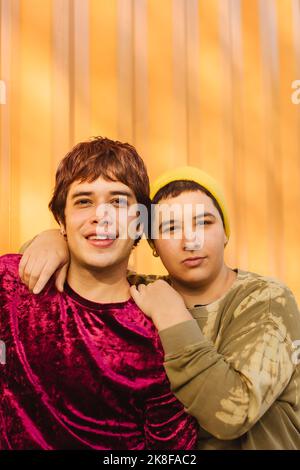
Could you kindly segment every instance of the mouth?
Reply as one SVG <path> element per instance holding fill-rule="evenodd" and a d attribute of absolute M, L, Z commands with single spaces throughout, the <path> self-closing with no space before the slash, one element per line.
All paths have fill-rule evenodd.
<path fill-rule="evenodd" d="M 103 234 L 99 234 L 93 233 L 85 237 L 89 244 L 95 247 L 100 248 L 106 248 L 112 246 L 118 237 L 116 234 L 109 234 L 107 233 Z"/>
<path fill-rule="evenodd" d="M 197 267 L 203 264 L 207 257 L 189 257 L 182 261 L 183 264 L 188 267 Z"/>

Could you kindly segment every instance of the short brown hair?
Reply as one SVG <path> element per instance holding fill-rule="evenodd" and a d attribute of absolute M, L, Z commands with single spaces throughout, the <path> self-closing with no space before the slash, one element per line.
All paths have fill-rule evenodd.
<path fill-rule="evenodd" d="M 106 138 L 96 137 L 89 141 L 78 143 L 63 159 L 58 166 L 54 191 L 49 207 L 58 223 L 65 223 L 65 209 L 68 191 L 71 185 L 74 181 L 85 181 L 92 182 L 101 176 L 106 179 L 112 181 L 119 181 L 128 186 L 134 193 L 138 203 L 143 204 L 148 208 L 150 205 L 150 196 L 149 179 L 145 164 L 133 146 L 127 143 L 123 143 Z"/>

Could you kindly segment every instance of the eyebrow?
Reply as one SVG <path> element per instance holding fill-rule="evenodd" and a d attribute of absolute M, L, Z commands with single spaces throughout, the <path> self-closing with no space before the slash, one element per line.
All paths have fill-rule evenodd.
<path fill-rule="evenodd" d="M 124 190 L 117 190 L 115 191 L 111 191 L 108 193 L 112 196 L 119 195 L 126 196 L 130 198 L 133 198 L 133 196 L 131 192 Z M 94 195 L 94 192 L 90 191 L 78 191 L 73 194 L 71 198 L 73 200 L 78 197 L 86 196 L 90 196 Z"/>
<path fill-rule="evenodd" d="M 72 199 L 75 199 L 76 197 L 85 196 L 90 196 L 94 193 L 87 191 L 79 191 L 81 192 L 76 192 L 72 195 Z"/>
<path fill-rule="evenodd" d="M 201 218 L 206 217 L 210 217 L 208 216 L 215 218 L 215 215 L 209 212 L 204 212 L 203 214 L 199 214 L 193 217 L 194 222 L 195 221 Z M 175 223 L 174 219 L 170 219 L 169 221 L 165 221 L 159 224 L 159 230 L 161 230 L 164 226 L 171 225 Z"/>
<path fill-rule="evenodd" d="M 204 214 L 199 214 L 193 217 L 194 220 L 205 217 L 209 217 L 210 216 L 214 218 L 215 218 L 215 215 L 213 213 L 207 212 L 202 213 Z"/>

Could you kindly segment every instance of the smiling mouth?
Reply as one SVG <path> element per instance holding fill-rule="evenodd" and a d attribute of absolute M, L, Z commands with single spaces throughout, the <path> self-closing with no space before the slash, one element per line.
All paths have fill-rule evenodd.
<path fill-rule="evenodd" d="M 86 239 L 89 244 L 90 245 L 97 248 L 107 248 L 112 246 L 118 237 L 116 234 L 94 234 L 87 236 Z"/>
<path fill-rule="evenodd" d="M 116 236 L 118 235 L 112 234 L 104 234 L 102 235 L 91 235 L 87 237 L 86 236 L 87 240 L 114 240 L 119 237 Z"/>

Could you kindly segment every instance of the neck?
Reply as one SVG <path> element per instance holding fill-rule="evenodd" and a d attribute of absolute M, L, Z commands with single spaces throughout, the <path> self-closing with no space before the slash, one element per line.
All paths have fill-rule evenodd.
<path fill-rule="evenodd" d="M 67 278 L 67 282 L 74 291 L 84 298 L 88 300 L 100 303 L 114 303 L 127 301 L 130 297 L 130 287 L 127 278 L 127 259 L 122 266 L 108 267 L 101 269 L 97 268 L 91 269 L 90 267 L 80 266 L 71 261 Z"/>
<path fill-rule="evenodd" d="M 225 294 L 230 288 L 237 276 L 235 272 L 224 264 L 222 268 L 214 278 L 213 280 L 208 280 L 205 282 L 191 286 L 188 286 L 172 278 L 172 285 L 183 298 L 187 307 L 191 308 L 198 304 L 203 305 L 209 304 L 217 300 Z"/>

